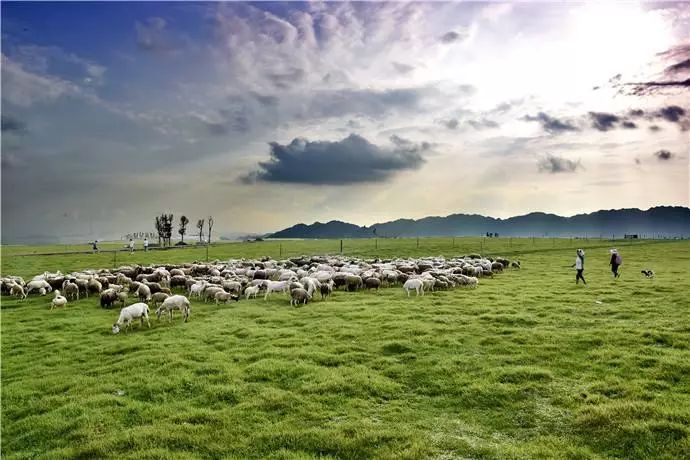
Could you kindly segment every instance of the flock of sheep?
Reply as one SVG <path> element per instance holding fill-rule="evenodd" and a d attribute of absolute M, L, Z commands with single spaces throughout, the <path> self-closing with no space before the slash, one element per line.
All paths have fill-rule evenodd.
<path fill-rule="evenodd" d="M 307 304 L 318 292 L 323 300 L 339 287 L 353 292 L 362 289 L 378 289 L 385 286 L 401 285 L 409 297 L 411 291 L 423 296 L 426 291 L 459 287 L 476 287 L 480 277 L 490 276 L 509 267 L 520 268 L 520 262 L 499 258 L 483 258 L 477 254 L 449 259 L 434 257 L 415 259 L 368 260 L 338 256 L 304 257 L 278 261 L 266 258 L 259 260 L 231 260 L 227 262 L 172 264 L 156 266 L 124 266 L 116 269 L 86 270 L 65 275 L 61 273 L 44 273 L 25 283 L 21 277 L 9 276 L 1 278 L 1 292 L 23 299 L 33 292 L 43 295 L 54 292 L 51 307 L 65 307 L 69 300 L 79 300 L 80 296 L 98 295 L 102 308 L 112 308 L 117 302 L 124 306 L 111 330 L 117 334 L 121 327 L 129 328 L 135 319 L 149 324 L 149 307 L 156 308 L 157 318 L 166 313 L 172 322 L 173 310 L 179 310 L 186 323 L 190 313 L 190 303 L 188 297 L 218 303 L 238 300 L 243 296 L 247 299 L 262 294 L 266 300 L 273 293 L 283 293 L 289 297 L 291 305 Z M 130 297 L 135 297 L 139 302 L 124 307 Z M 186 295 L 173 294 L 172 289 L 184 290 Z"/>

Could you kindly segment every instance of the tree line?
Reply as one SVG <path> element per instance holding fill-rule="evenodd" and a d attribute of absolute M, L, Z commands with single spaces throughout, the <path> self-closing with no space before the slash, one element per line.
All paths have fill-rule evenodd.
<path fill-rule="evenodd" d="M 171 246 L 171 240 L 173 232 L 173 225 L 174 218 L 173 214 L 162 213 L 160 216 L 156 216 L 154 222 L 158 237 L 159 246 Z M 207 227 L 207 238 L 206 243 L 210 244 L 214 222 L 213 215 L 198 220 L 196 226 L 198 229 L 199 243 L 204 243 L 204 228 Z M 184 243 L 184 237 L 187 233 L 187 226 L 191 221 L 184 215 L 180 217 L 177 231 L 181 239 L 181 243 Z"/>

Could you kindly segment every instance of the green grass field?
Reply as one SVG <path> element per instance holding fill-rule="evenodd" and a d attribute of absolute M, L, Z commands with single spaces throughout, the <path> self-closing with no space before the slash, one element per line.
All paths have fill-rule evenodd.
<path fill-rule="evenodd" d="M 114 335 L 109 330 L 119 311 L 101 309 L 94 297 L 69 304 L 65 310 L 49 311 L 50 297 L 32 297 L 24 302 L 2 297 L 2 458 L 427 458 L 446 459 L 457 458 L 690 458 L 690 241 L 613 243 L 602 240 L 514 239 L 434 238 L 390 240 L 346 240 L 344 254 L 372 257 L 451 255 L 475 252 L 521 259 L 524 268 L 481 280 L 477 290 L 454 289 L 408 299 L 400 287 L 368 293 L 336 292 L 331 300 L 294 309 L 283 296 L 218 306 L 194 302 L 189 323 L 152 320 L 152 327 Z M 29 276 L 45 271 L 113 267 L 113 253 L 20 257 L 16 254 L 76 249 L 61 247 L 2 247 L 2 273 Z M 223 244 L 209 247 L 209 259 L 309 254 L 339 253 L 339 240 Z M 206 260 L 206 248 L 117 254 L 116 264 Z M 587 287 L 574 284 L 575 248 L 585 247 Z M 612 279 L 608 265 L 608 247 L 617 245 L 624 259 L 621 279 Z M 646 280 L 639 272 L 651 267 L 658 275 Z"/>

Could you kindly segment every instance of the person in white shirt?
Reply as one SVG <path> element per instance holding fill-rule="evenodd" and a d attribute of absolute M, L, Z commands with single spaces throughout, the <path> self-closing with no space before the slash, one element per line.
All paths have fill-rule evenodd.
<path fill-rule="evenodd" d="M 145 238 L 144 243 L 143 242 L 145 252 L 149 251 L 148 250 L 149 242 L 148 243 L 148 238 Z"/>
<path fill-rule="evenodd" d="M 134 247 L 135 243 L 134 243 L 133 239 L 130 238 L 129 243 L 130 253 L 131 255 L 134 251 Z"/>
<path fill-rule="evenodd" d="M 577 253 L 575 264 L 572 266 L 576 268 L 576 284 L 578 284 L 580 279 L 582 280 L 585 285 L 587 284 L 583 276 L 584 266 L 584 254 L 585 254 L 583 249 L 577 249 L 576 253 Z"/>

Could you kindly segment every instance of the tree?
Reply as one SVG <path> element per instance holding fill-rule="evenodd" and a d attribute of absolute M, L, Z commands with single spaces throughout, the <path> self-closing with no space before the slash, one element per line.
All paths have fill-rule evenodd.
<path fill-rule="evenodd" d="M 161 244 L 164 232 L 162 216 L 156 216 L 155 219 L 155 228 L 157 232 L 158 236 L 158 245 L 161 246 Z"/>
<path fill-rule="evenodd" d="M 212 243 L 211 242 L 211 234 L 214 221 L 212 216 L 210 216 L 207 218 L 208 224 L 208 244 Z"/>
<path fill-rule="evenodd" d="M 173 214 L 167 214 L 163 213 L 163 219 L 164 239 L 168 241 L 168 246 L 171 246 L 171 240 L 173 229 Z"/>
<path fill-rule="evenodd" d="M 197 227 L 199 230 L 199 242 L 201 243 L 203 240 L 203 229 L 205 221 L 205 219 L 199 219 L 197 223 Z"/>
<path fill-rule="evenodd" d="M 178 233 L 179 233 L 181 237 L 181 241 L 184 242 L 184 236 L 186 232 L 186 227 L 189 222 L 189 220 L 187 217 L 183 215 L 180 219 Z"/>

